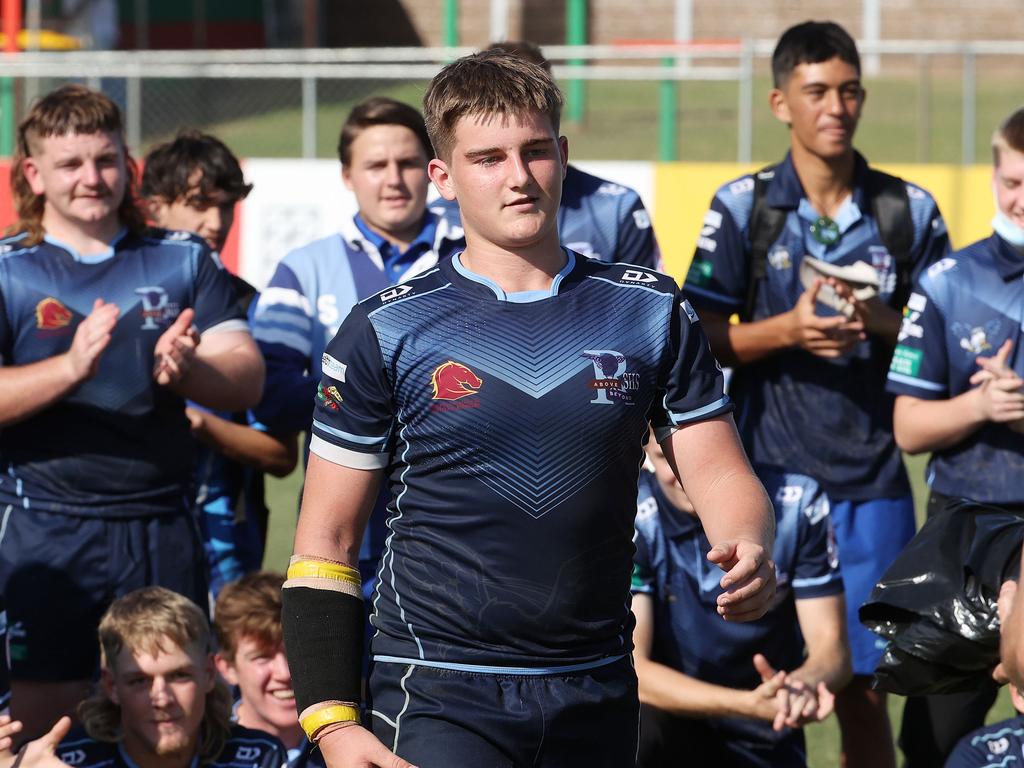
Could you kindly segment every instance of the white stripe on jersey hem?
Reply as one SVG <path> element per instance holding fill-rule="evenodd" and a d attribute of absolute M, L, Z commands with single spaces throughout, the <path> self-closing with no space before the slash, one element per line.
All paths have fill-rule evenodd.
<path fill-rule="evenodd" d="M 703 407 L 687 412 L 680 414 L 676 414 L 669 411 L 669 416 L 676 426 L 695 420 L 699 419 L 716 410 L 723 407 L 731 402 L 727 395 L 714 402 Z"/>
<path fill-rule="evenodd" d="M 590 670 L 606 666 L 625 658 L 624 654 L 607 657 L 591 662 L 550 667 L 512 667 L 466 664 L 454 663 L 380 655 L 373 656 L 374 662 L 402 664 L 483 674 L 527 676 L 542 676 Z"/>
<path fill-rule="evenodd" d="M 896 382 L 935 392 L 943 392 L 947 389 L 944 385 L 894 372 L 889 372 L 887 376 L 888 379 Z"/>
<path fill-rule="evenodd" d="M 250 328 L 247 321 L 240 319 L 232 319 L 217 324 L 203 331 L 204 334 L 213 334 L 225 332 L 244 332 L 250 335 Z"/>
<path fill-rule="evenodd" d="M 410 665 L 407 671 L 400 682 L 400 686 L 405 694 L 405 700 L 402 709 L 396 717 L 395 726 L 395 733 L 392 751 L 398 753 L 398 744 L 400 732 L 400 725 L 401 719 L 409 707 L 411 696 L 406 686 L 406 682 L 414 670 L 414 666 Z"/>
<path fill-rule="evenodd" d="M 381 712 L 375 709 L 371 709 L 369 714 L 373 717 L 376 717 L 382 720 L 390 726 L 395 729 L 397 729 L 397 723 L 389 718 Z"/>
<path fill-rule="evenodd" d="M 791 586 L 796 589 L 813 586 L 819 586 L 837 580 L 841 579 L 841 575 L 837 571 L 817 577 L 813 577 L 791 580 Z"/>
<path fill-rule="evenodd" d="M 335 445 L 314 434 L 311 439 L 310 446 L 310 452 L 329 462 L 354 469 L 371 470 L 384 469 L 387 465 L 389 457 L 385 454 L 368 454 L 350 450 Z"/>

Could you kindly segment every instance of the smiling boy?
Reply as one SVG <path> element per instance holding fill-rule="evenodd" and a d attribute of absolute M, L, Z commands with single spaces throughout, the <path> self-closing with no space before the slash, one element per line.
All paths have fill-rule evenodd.
<path fill-rule="evenodd" d="M 501 52 L 484 52 L 455 61 L 434 78 L 425 98 L 426 121 L 436 155 L 429 176 L 446 199 L 459 201 L 467 245 L 427 274 L 357 304 L 326 351 L 339 364 L 322 378 L 339 393 L 337 408 L 317 404 L 303 507 L 283 596 L 285 637 L 302 726 L 323 752 L 329 766 L 507 766 L 629 766 L 635 758 L 638 720 L 637 682 L 630 660 L 629 584 L 638 469 L 652 414 L 658 437 L 690 489 L 713 546 L 707 557 L 726 570 L 717 612 L 727 620 L 748 620 L 763 615 L 774 591 L 772 508 L 740 449 L 717 367 L 696 316 L 668 277 L 636 267 L 595 262 L 560 248 L 556 220 L 569 147 L 558 131 L 562 96 L 543 67 Z M 386 471 L 391 491 L 388 544 L 375 597 L 368 731 L 359 725 L 360 583 L 355 566 L 363 527 Z"/>
<path fill-rule="evenodd" d="M 4 536 L 0 548 L 0 582 L 8 618 L 13 715 L 25 723 L 25 735 L 36 736 L 83 697 L 98 663 L 95 628 L 111 598 L 141 586 L 158 582 L 204 603 L 206 596 L 201 547 L 191 515 L 192 444 L 184 404 L 187 398 L 212 408 L 239 409 L 256 403 L 262 390 L 263 364 L 227 276 L 198 237 L 146 229 L 133 194 L 134 164 L 125 146 L 120 112 L 109 98 L 82 86 L 69 84 L 38 100 L 19 126 L 11 183 L 19 220 L 14 235 L 3 241 L 0 263 L 0 460 L 5 468 L 0 494 Z"/>

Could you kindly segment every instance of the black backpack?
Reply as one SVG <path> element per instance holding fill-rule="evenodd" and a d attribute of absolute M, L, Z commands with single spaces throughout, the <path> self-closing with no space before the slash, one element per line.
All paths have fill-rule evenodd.
<path fill-rule="evenodd" d="M 911 249 L 913 245 L 914 230 L 906 184 L 901 178 L 871 169 L 866 190 L 882 241 L 893 258 L 896 275 L 896 288 L 891 303 L 901 309 L 909 295 L 911 278 Z M 754 174 L 754 201 L 749 223 L 751 253 L 747 295 L 742 320 L 752 321 L 759 283 L 765 277 L 768 250 L 783 230 L 788 211 L 768 206 L 765 199 L 768 188 L 775 174 L 775 166 L 767 166 Z"/>

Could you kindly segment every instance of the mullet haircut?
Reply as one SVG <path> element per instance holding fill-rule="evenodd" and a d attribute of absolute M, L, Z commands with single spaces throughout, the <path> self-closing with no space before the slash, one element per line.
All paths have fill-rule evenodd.
<path fill-rule="evenodd" d="M 1001 123 L 992 136 L 993 164 L 998 167 L 1001 159 L 1001 151 L 1007 149 L 1024 153 L 1024 106 L 1015 111 Z"/>
<path fill-rule="evenodd" d="M 789 28 L 781 36 L 772 54 L 772 69 L 774 88 L 783 88 L 798 65 L 803 64 L 813 64 L 825 62 L 837 57 L 842 61 L 854 67 L 859 75 L 861 71 L 860 57 L 854 40 L 844 28 L 834 22 L 807 21 Z"/>
<path fill-rule="evenodd" d="M 133 232 L 141 232 L 145 227 L 144 216 L 136 205 L 134 189 L 137 176 L 137 167 L 126 147 L 121 113 L 116 104 L 107 96 L 82 85 L 72 84 L 60 87 L 35 102 L 28 113 L 18 126 L 15 152 L 12 160 L 11 185 L 12 196 L 18 220 L 10 232 L 26 232 L 28 245 L 37 245 L 43 238 L 42 218 L 45 206 L 45 197 L 35 195 L 24 175 L 23 167 L 25 160 L 41 151 L 40 140 L 51 137 L 107 133 L 118 141 L 124 154 L 127 174 L 125 195 L 118 208 L 118 216 L 121 223 Z"/>
<path fill-rule="evenodd" d="M 405 103 L 386 97 L 372 97 L 356 105 L 351 111 L 342 126 L 337 149 L 340 161 L 343 166 L 351 165 L 351 146 L 359 135 L 368 128 L 380 125 L 395 125 L 407 128 L 413 132 L 421 144 L 425 155 L 429 160 L 432 156 L 431 145 L 423 117 L 415 108 Z"/>
<path fill-rule="evenodd" d="M 216 599 L 214 626 L 219 649 L 224 658 L 233 663 L 241 640 L 248 637 L 254 640 L 264 649 L 271 650 L 279 646 L 284 638 L 281 620 L 282 602 L 281 592 L 285 579 L 283 575 L 268 571 L 259 571 L 250 574 L 224 587 Z"/>
<path fill-rule="evenodd" d="M 136 590 L 114 601 L 103 616 L 98 629 L 102 667 L 113 675 L 117 659 L 122 650 L 153 655 L 176 648 L 207 654 L 211 651 L 211 634 L 208 620 L 200 608 L 188 599 L 163 587 L 153 586 Z M 198 756 L 202 765 L 215 760 L 222 750 L 230 734 L 232 701 L 230 692 L 224 682 L 219 678 L 210 693 L 206 695 L 205 711 L 200 730 Z M 79 705 L 78 714 L 89 736 L 99 741 L 117 743 L 123 738 L 120 707 L 100 691 Z"/>
<path fill-rule="evenodd" d="M 188 204 L 190 192 L 197 186 L 196 204 L 210 200 L 217 191 L 223 191 L 233 203 L 247 197 L 253 187 L 246 183 L 238 160 L 225 144 L 215 137 L 195 130 L 182 130 L 173 140 L 153 148 L 145 158 L 140 193 L 143 198 L 158 198 L 170 204 L 180 200 Z"/>
<path fill-rule="evenodd" d="M 457 121 L 466 116 L 501 117 L 508 118 L 538 112 L 548 116 L 556 136 L 559 132 L 563 97 L 551 76 L 542 66 L 519 55 L 495 49 L 482 51 L 459 59 L 443 68 L 432 80 L 424 98 L 424 117 L 436 156 L 444 160 L 450 160 L 455 138 L 454 133 Z"/>

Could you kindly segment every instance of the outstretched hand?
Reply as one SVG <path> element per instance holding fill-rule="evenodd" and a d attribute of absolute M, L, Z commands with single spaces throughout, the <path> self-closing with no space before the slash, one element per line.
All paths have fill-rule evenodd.
<path fill-rule="evenodd" d="M 105 302 L 97 297 L 90 312 L 77 327 L 69 350 L 66 354 L 72 380 L 78 382 L 84 381 L 91 378 L 96 374 L 102 354 L 110 343 L 120 312 L 116 304 Z"/>
<path fill-rule="evenodd" d="M 177 385 L 184 379 L 192 365 L 201 338 L 197 329 L 192 326 L 195 313 L 193 309 L 187 307 L 164 332 L 158 340 L 154 348 L 154 367 L 153 376 L 158 385 L 172 387 Z"/>
<path fill-rule="evenodd" d="M 67 735 L 71 727 L 71 718 L 63 715 L 48 732 L 39 738 L 22 745 L 17 757 L 9 750 L 12 736 L 21 730 L 21 723 L 7 718 L 0 718 L 0 768 L 10 768 L 18 761 L 18 768 L 69 768 L 66 764 L 57 758 L 56 751 L 60 743 Z M 3 747 L 5 741 L 7 746 Z"/>
<path fill-rule="evenodd" d="M 775 592 L 775 568 L 764 546 L 745 539 L 736 539 L 717 543 L 707 554 L 707 559 L 726 572 L 720 583 L 725 592 L 717 597 L 717 612 L 725 619 L 731 621 L 751 621 L 760 618 L 768 610 Z"/>

